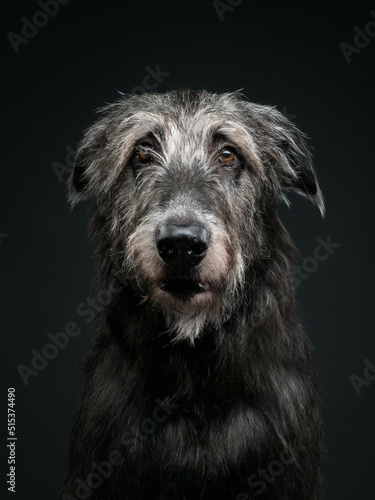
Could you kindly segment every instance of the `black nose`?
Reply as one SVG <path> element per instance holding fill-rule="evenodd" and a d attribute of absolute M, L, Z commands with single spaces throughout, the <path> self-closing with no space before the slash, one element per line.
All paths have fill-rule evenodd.
<path fill-rule="evenodd" d="M 159 254 L 164 261 L 172 267 L 179 268 L 191 268 L 197 265 L 205 256 L 207 252 L 209 239 L 207 231 L 203 227 L 196 225 L 192 225 L 186 226 L 169 224 L 161 227 L 158 232 L 156 242 Z"/>

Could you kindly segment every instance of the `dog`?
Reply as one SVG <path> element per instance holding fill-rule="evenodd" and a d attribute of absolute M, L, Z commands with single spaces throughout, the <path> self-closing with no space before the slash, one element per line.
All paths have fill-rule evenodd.
<path fill-rule="evenodd" d="M 251 103 L 239 93 L 214 94 L 207 91 L 178 90 L 162 94 L 155 93 L 127 96 L 101 110 L 102 116 L 87 130 L 79 147 L 70 181 L 70 202 L 91 199 L 91 230 L 97 240 L 98 277 L 103 306 L 84 361 L 85 385 L 71 433 L 69 469 L 60 499 L 125 500 L 218 500 L 223 499 L 315 500 L 319 498 L 322 436 L 314 353 L 296 315 L 293 280 L 296 249 L 278 216 L 278 207 L 289 189 L 309 198 L 324 215 L 324 203 L 304 135 L 275 108 Z"/>

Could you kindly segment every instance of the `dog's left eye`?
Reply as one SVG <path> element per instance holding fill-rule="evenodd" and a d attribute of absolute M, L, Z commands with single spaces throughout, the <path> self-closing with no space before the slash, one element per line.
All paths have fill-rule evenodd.
<path fill-rule="evenodd" d="M 143 164 L 150 163 L 152 162 L 154 158 L 153 159 L 152 151 L 151 147 L 147 145 L 140 145 L 137 149 L 137 158 L 139 162 Z"/>
<path fill-rule="evenodd" d="M 232 149 L 226 148 L 221 151 L 221 152 L 219 156 L 219 160 L 226 166 L 230 166 L 234 165 L 237 161 L 237 155 Z"/>

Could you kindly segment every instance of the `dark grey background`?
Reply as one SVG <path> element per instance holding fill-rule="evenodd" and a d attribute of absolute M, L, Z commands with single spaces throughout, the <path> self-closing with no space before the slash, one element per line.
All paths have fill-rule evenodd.
<path fill-rule="evenodd" d="M 76 308 L 89 297 L 96 297 L 92 251 L 86 232 L 88 206 L 80 205 L 72 213 L 67 205 L 65 183 L 71 159 L 66 150 L 74 150 L 84 128 L 94 120 L 94 109 L 117 98 L 117 90 L 128 92 L 143 84 L 147 66 L 168 73 L 154 90 L 161 91 L 183 87 L 221 91 L 241 89 L 251 101 L 275 105 L 308 134 L 328 210 L 325 221 L 306 200 L 293 196 L 293 208 L 281 207 L 280 214 L 301 252 L 301 259 L 312 257 L 321 237 L 340 244 L 324 262 L 308 261 L 312 269 L 296 291 L 301 319 L 315 347 L 318 363 L 327 454 L 324 463 L 324 500 L 353 500 L 373 497 L 375 396 L 375 381 L 367 380 L 358 396 L 349 377 L 354 374 L 363 377 L 365 358 L 375 363 L 373 286 L 374 278 L 373 254 L 374 84 L 375 24 L 371 28 L 374 35 L 364 40 L 348 64 L 339 45 L 342 41 L 354 45 L 355 25 L 362 29 L 374 18 L 369 12 L 375 5 L 359 2 L 342 5 L 293 5 L 240 1 L 220 18 L 212 1 L 167 2 L 93 1 L 71 0 L 15 53 L 7 36 L 11 32 L 21 35 L 24 15 L 29 21 L 42 8 L 36 1 L 1 1 L 1 24 L 2 83 L 1 102 L 2 146 L 0 228 L 2 365 L 6 373 L 2 391 L 4 450 L 6 429 L 7 387 L 16 387 L 17 437 L 16 493 L 9 498 L 40 500 L 56 498 L 63 482 L 71 418 L 81 389 L 80 363 L 94 324 L 77 315 Z M 74 320 L 82 330 L 37 376 L 30 376 L 26 387 L 16 368 L 21 364 L 31 367 L 32 348 L 40 352 L 49 342 L 48 333 L 56 334 Z M 60 180 L 52 167 L 56 162 L 68 167 Z M 0 487 L 1 498 L 8 492 L 4 473 Z M 370 370 L 366 376 L 375 378 Z"/>

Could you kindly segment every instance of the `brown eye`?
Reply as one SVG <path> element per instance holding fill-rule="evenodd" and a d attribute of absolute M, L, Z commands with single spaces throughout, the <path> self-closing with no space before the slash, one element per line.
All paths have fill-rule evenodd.
<path fill-rule="evenodd" d="M 219 159 L 223 164 L 227 166 L 231 166 L 235 164 L 237 160 L 237 156 L 233 150 L 229 149 L 223 149 L 219 155 Z"/>
<path fill-rule="evenodd" d="M 146 145 L 140 145 L 138 149 L 137 150 L 137 158 L 140 163 L 150 163 L 153 161 L 152 150 L 150 146 Z"/>

